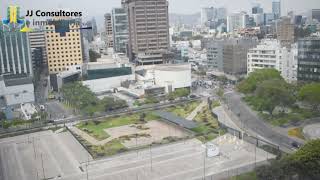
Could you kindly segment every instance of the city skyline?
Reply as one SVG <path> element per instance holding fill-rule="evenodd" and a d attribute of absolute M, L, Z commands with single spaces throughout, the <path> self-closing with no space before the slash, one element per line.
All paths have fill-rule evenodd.
<path fill-rule="evenodd" d="M 17 5 L 21 6 L 23 13 L 27 9 L 41 9 L 45 10 L 62 9 L 68 9 L 82 11 L 84 19 L 94 16 L 102 16 L 107 12 L 111 12 L 112 8 L 119 7 L 121 6 L 121 0 L 109 0 L 108 2 L 101 0 L 84 1 L 81 3 L 77 3 L 79 2 L 74 0 L 62 1 L 63 0 L 55 1 L 50 1 L 43 4 L 41 0 L 30 0 L 26 1 L 18 0 L 5 0 L 1 3 L 0 16 L 2 17 L 5 15 L 6 9 L 9 5 Z M 260 6 L 267 11 L 271 12 L 272 8 L 272 0 L 236 0 L 238 1 L 230 0 L 226 1 L 218 0 L 200 0 L 169 0 L 169 13 L 186 14 L 191 14 L 195 13 L 200 12 L 201 8 L 209 6 L 226 7 L 229 13 L 235 12 L 246 11 L 250 12 L 251 7 L 256 3 L 262 4 Z M 282 0 L 282 9 L 283 15 L 292 10 L 300 13 L 304 13 L 310 9 L 315 8 L 320 8 L 320 5 L 317 0 L 309 0 L 305 1 L 293 0 Z"/>

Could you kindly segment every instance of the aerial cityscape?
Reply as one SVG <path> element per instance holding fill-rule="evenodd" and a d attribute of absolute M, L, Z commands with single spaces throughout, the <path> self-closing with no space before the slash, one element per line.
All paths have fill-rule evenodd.
<path fill-rule="evenodd" d="M 67 0 L 63 1 L 19 0 L 4 0 L 0 4 L 0 180 L 320 180 L 320 1 L 316 0 L 110 0 Z"/>

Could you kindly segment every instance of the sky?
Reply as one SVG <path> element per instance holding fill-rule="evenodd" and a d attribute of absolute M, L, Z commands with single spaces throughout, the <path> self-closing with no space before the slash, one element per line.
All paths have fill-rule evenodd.
<path fill-rule="evenodd" d="M 0 16 L 3 17 L 6 13 L 6 7 L 9 5 L 18 5 L 21 7 L 21 11 L 25 13 L 25 10 L 49 10 L 65 9 L 69 9 L 73 11 L 79 11 L 83 12 L 84 20 L 94 17 L 99 19 L 103 19 L 103 14 L 110 12 L 112 8 L 116 7 L 120 7 L 121 0 L 0 0 Z M 169 13 L 188 14 L 192 14 L 200 11 L 202 7 L 210 6 L 214 6 L 219 7 L 223 6 L 227 8 L 229 13 L 235 12 L 244 11 L 250 12 L 250 9 L 254 3 L 260 3 L 266 12 L 270 12 L 271 8 L 272 0 L 169 0 Z M 282 11 L 284 15 L 289 11 L 293 10 L 298 13 L 307 12 L 309 9 L 316 8 L 320 9 L 320 0 L 282 0 Z"/>

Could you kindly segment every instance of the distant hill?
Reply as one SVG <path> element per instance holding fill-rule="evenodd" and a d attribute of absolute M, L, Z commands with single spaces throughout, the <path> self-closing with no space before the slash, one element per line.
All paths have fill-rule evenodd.
<path fill-rule="evenodd" d="M 190 25 L 196 25 L 200 24 L 200 22 L 201 14 L 199 13 L 187 15 L 183 14 L 180 14 L 170 13 L 169 16 L 170 25 L 176 24 L 180 23 Z"/>

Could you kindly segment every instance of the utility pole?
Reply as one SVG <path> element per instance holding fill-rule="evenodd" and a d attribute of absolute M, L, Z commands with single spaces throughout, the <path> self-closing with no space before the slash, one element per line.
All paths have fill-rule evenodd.
<path fill-rule="evenodd" d="M 41 160 L 42 164 L 43 176 L 45 180 L 46 178 L 45 177 L 45 173 L 43 161 L 43 154 L 41 152 Z"/>
<path fill-rule="evenodd" d="M 152 144 L 150 144 L 150 162 L 151 168 L 150 166 L 151 170 L 152 171 L 153 171 L 153 167 L 152 156 L 152 151 L 151 147 L 152 149 Z"/>
<path fill-rule="evenodd" d="M 206 178 L 206 148 L 208 147 L 205 147 L 204 155 L 203 158 L 204 156 L 203 164 L 204 162 L 203 168 L 204 166 L 203 173 L 204 173 L 203 176 L 203 180 L 207 179 Z"/>
<path fill-rule="evenodd" d="M 89 154 L 88 157 L 86 165 L 86 176 L 87 180 L 89 180 L 88 166 L 89 164 Z"/>

